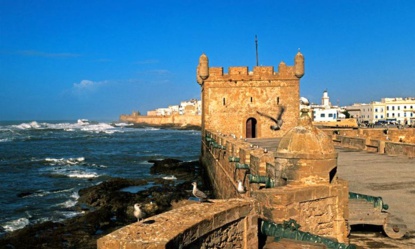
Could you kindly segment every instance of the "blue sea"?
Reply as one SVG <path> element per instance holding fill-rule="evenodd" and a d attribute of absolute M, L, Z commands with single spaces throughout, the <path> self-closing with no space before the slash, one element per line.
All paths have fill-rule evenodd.
<path fill-rule="evenodd" d="M 175 158 L 185 161 L 197 161 L 200 154 L 200 131 L 192 130 L 179 130 L 144 127 L 138 128 L 125 123 L 95 122 L 84 120 L 44 122 L 39 121 L 21 122 L 0 122 L 0 235 L 22 228 L 28 225 L 48 221 L 59 221 L 79 215 L 72 207 L 76 204 L 79 190 L 97 184 L 111 178 L 117 177 L 135 179 L 142 179 L 158 177 L 173 177 L 161 175 L 150 175 L 149 171 L 152 164 L 147 161 L 153 159 Z"/>

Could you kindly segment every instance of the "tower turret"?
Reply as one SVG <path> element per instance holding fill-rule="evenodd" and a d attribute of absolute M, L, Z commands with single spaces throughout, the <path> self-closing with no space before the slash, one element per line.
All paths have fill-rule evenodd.
<path fill-rule="evenodd" d="M 294 65 L 295 75 L 297 78 L 301 78 L 304 74 L 304 57 L 300 51 L 299 50 L 295 57 L 294 61 Z"/>
<path fill-rule="evenodd" d="M 209 76 L 209 65 L 208 58 L 204 53 L 200 56 L 199 60 L 199 64 L 197 68 L 197 82 L 201 85 L 205 79 L 206 80 Z"/>

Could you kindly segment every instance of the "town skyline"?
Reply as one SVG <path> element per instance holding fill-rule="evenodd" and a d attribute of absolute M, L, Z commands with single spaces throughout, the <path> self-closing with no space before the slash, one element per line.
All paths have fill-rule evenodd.
<path fill-rule="evenodd" d="M 213 67 L 223 67 L 225 72 L 232 66 L 247 66 L 251 72 L 256 63 L 255 36 L 258 40 L 259 66 L 273 66 L 276 71 L 281 60 L 288 65 L 293 65 L 298 48 L 305 57 L 305 74 L 300 83 L 300 96 L 307 98 L 310 102 L 319 103 L 324 89 L 329 91 L 333 104 L 342 106 L 394 97 L 413 97 L 415 90 L 415 72 L 412 61 L 415 56 L 415 32 L 415 18 L 412 13 L 415 6 L 413 1 L 292 1 L 259 1 L 254 4 L 247 1 L 214 1 L 204 2 L 182 1 L 158 1 L 142 3 L 134 1 L 113 2 L 91 1 L 87 3 L 79 1 L 61 2 L 44 0 L 35 2 L 0 0 L 0 88 L 0 120 L 42 120 L 86 118 L 100 120 L 116 120 L 120 114 L 138 110 L 142 113 L 188 99 L 200 99 L 200 89 L 194 76 L 199 56 L 204 52 L 209 58 L 209 65 Z"/>

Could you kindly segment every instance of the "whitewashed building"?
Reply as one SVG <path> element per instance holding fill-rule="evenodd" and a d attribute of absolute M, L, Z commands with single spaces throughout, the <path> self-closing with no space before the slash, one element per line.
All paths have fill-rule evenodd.
<path fill-rule="evenodd" d="M 313 117 L 312 116 L 313 121 L 319 122 L 323 122 L 336 121 L 336 120 L 345 118 L 345 115 L 341 112 L 345 111 L 343 109 L 337 106 L 332 106 L 328 94 L 327 90 L 325 90 L 322 97 L 321 101 L 321 105 L 317 105 L 313 104 L 311 106 Z"/>
<path fill-rule="evenodd" d="M 148 111 L 147 114 L 149 116 L 166 116 L 174 114 L 187 115 L 185 114 L 192 115 L 201 115 L 201 100 L 192 99 L 188 101 L 183 101 L 178 105 L 173 105 L 169 106 L 166 108 L 158 108 L 154 110 Z"/>
<path fill-rule="evenodd" d="M 357 103 L 350 106 L 344 108 L 352 115 L 356 115 L 360 123 L 369 123 L 374 124 L 378 122 L 385 122 L 391 124 L 397 124 L 408 125 L 415 124 L 415 97 L 409 97 L 407 98 L 382 98 L 381 101 L 374 101 L 369 104 L 361 104 Z"/>

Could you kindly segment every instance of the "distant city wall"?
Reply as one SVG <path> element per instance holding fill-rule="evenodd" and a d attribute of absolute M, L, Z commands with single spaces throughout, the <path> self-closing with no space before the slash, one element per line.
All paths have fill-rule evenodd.
<path fill-rule="evenodd" d="M 144 124 L 152 126 L 160 126 L 167 125 L 184 126 L 188 125 L 195 126 L 201 126 L 201 115 L 184 115 L 172 114 L 174 115 L 158 116 L 151 116 L 129 115 L 121 115 L 119 119 L 123 122 L 129 122 L 137 124 Z"/>

